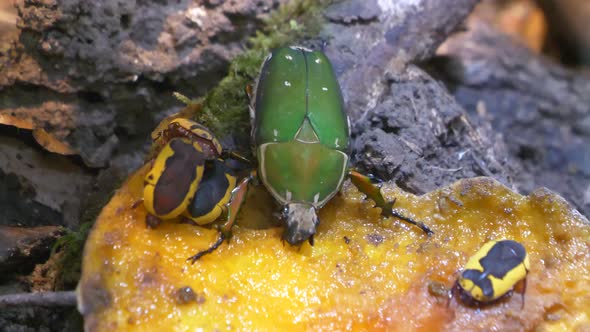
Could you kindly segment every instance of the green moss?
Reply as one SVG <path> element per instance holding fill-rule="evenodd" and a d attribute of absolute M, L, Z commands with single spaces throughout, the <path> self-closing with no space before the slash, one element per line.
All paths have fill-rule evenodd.
<path fill-rule="evenodd" d="M 80 226 L 79 230 L 75 231 L 70 231 L 56 242 L 53 249 L 52 256 L 57 257 L 55 264 L 55 267 L 58 271 L 55 282 L 56 290 L 66 290 L 73 289 L 79 280 L 81 273 L 81 261 L 84 244 L 94 222 L 86 222 Z"/>
<path fill-rule="evenodd" d="M 323 20 L 319 10 L 332 1 L 312 0 L 295 0 L 282 5 L 268 16 L 262 29 L 256 32 L 255 36 L 249 39 L 249 46 L 243 54 L 237 56 L 231 63 L 228 74 L 220 83 L 203 98 L 198 101 L 202 103 L 203 107 L 199 112 L 193 115 L 193 119 L 207 126 L 220 138 L 231 134 L 241 142 L 249 141 L 250 125 L 248 107 L 249 100 L 246 91 L 246 87 L 254 82 L 264 58 L 273 48 L 289 45 L 301 40 L 314 37 L 318 34 Z"/>

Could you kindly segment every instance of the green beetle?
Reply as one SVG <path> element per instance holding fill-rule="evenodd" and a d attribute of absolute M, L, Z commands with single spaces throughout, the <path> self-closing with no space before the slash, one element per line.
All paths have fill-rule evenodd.
<path fill-rule="evenodd" d="M 283 238 L 291 244 L 298 244 L 312 237 L 319 222 L 316 211 L 323 206 L 338 192 L 347 174 L 349 157 L 349 128 L 348 119 L 343 110 L 343 102 L 339 86 L 327 57 L 322 52 L 314 52 L 298 47 L 287 47 L 273 52 L 264 62 L 256 88 L 253 137 L 259 164 L 259 178 L 271 194 L 283 207 L 282 212 L 287 228 Z"/>
<path fill-rule="evenodd" d="M 283 206 L 282 215 L 287 227 L 283 237 L 291 245 L 297 245 L 307 240 L 313 244 L 313 236 L 319 223 L 317 213 L 340 189 L 348 174 L 358 188 L 382 208 L 382 215 L 395 216 L 421 227 L 428 235 L 432 231 L 424 225 L 402 216 L 392 210 L 393 202 L 385 202 L 378 187 L 371 183 L 371 179 L 348 169 L 350 146 L 350 124 L 346 114 L 340 88 L 330 62 L 323 52 L 310 50 L 302 47 L 285 47 L 272 52 L 265 60 L 257 83 L 253 109 L 253 138 L 259 165 L 258 177 L 276 200 Z"/>
<path fill-rule="evenodd" d="M 319 222 L 317 213 L 340 189 L 348 175 L 353 183 L 382 209 L 382 215 L 388 217 L 393 216 L 419 227 L 429 235 L 433 233 L 426 225 L 403 216 L 392 208 L 394 202 L 386 202 L 381 193 L 370 177 L 349 169 L 350 123 L 344 109 L 340 88 L 330 62 L 322 52 L 299 47 L 286 47 L 275 50 L 264 60 L 250 107 L 252 122 L 252 137 L 258 162 L 258 173 L 246 178 L 234 189 L 230 203 L 229 218 L 225 229 L 220 229 L 221 236 L 215 244 L 203 253 L 209 253 L 219 246 L 230 234 L 233 221 L 245 194 L 248 182 L 256 175 L 275 199 L 282 207 L 282 218 L 286 225 L 283 237 L 288 243 L 296 246 L 308 240 L 311 244 Z"/>

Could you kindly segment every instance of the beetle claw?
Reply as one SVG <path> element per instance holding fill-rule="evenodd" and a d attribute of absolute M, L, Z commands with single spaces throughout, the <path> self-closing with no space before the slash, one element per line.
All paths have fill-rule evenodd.
<path fill-rule="evenodd" d="M 219 237 L 217 241 L 211 246 L 208 249 L 201 251 L 194 255 L 188 258 L 187 260 L 191 261 L 191 264 L 193 264 L 198 260 L 204 256 L 213 252 L 221 246 L 225 239 L 225 235 L 221 232 L 219 232 Z"/>
<path fill-rule="evenodd" d="M 152 215 L 153 214 L 148 214 L 146 217 L 146 227 L 152 229 L 156 228 L 157 227 L 161 224 L 162 220 L 156 216 Z"/>
<path fill-rule="evenodd" d="M 448 292 L 447 308 L 451 307 L 450 306 L 450 304 L 458 289 L 458 281 L 456 281 Z"/>
<path fill-rule="evenodd" d="M 142 202 L 143 204 L 144 199 L 142 198 L 136 201 L 132 204 L 131 209 L 136 209 Z"/>

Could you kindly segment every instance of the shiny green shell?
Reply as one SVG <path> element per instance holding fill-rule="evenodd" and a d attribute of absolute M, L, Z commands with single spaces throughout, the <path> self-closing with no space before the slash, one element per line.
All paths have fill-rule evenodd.
<path fill-rule="evenodd" d="M 299 47 L 288 47 L 276 50 L 269 55 L 263 64 L 257 84 L 254 108 L 254 129 L 253 133 L 259 165 L 259 176 L 274 197 L 284 204 L 292 202 L 308 202 L 317 207 L 323 206 L 339 189 L 347 171 L 349 142 L 349 129 L 348 120 L 343 108 L 343 102 L 340 88 L 329 60 L 322 52 L 309 50 Z"/>

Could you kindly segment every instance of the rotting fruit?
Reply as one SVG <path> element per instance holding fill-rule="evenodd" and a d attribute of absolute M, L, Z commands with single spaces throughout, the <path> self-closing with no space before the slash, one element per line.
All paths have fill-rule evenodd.
<path fill-rule="evenodd" d="M 144 176 L 150 170 L 147 165 L 131 176 L 104 208 L 86 242 L 79 292 L 80 305 L 87 331 L 130 331 L 163 330 L 169 331 L 246 329 L 251 330 L 369 330 L 407 331 L 523 330 L 562 331 L 584 330 L 590 323 L 590 223 L 557 195 L 543 188 L 523 197 L 490 178 L 465 179 L 417 198 L 386 182 L 381 189 L 386 199 L 397 198 L 396 205 L 437 229 L 429 239 L 399 220 L 382 220 L 380 214 L 348 180 L 343 186 L 342 195 L 337 195 L 318 212 L 322 222 L 317 229 L 314 248 L 305 243 L 298 249 L 280 242 L 281 228 L 270 224 L 274 214 L 267 201 L 272 198 L 263 187 L 253 187 L 243 207 L 231 241 L 215 250 L 215 259 L 200 259 L 196 268 L 187 264 L 186 258 L 194 254 L 196 248 L 207 247 L 217 236 L 217 230 L 167 222 L 154 229 L 144 227 L 146 209 L 129 207 L 142 195 Z M 454 285 L 457 273 L 482 245 L 494 239 L 511 239 L 520 243 L 526 248 L 530 261 L 524 309 L 520 296 L 512 296 L 478 309 L 463 305 L 447 305 L 448 297 L 445 291 L 432 292 L 430 285 Z M 192 288 L 200 300 L 179 305 L 177 293 L 182 286 Z"/>

